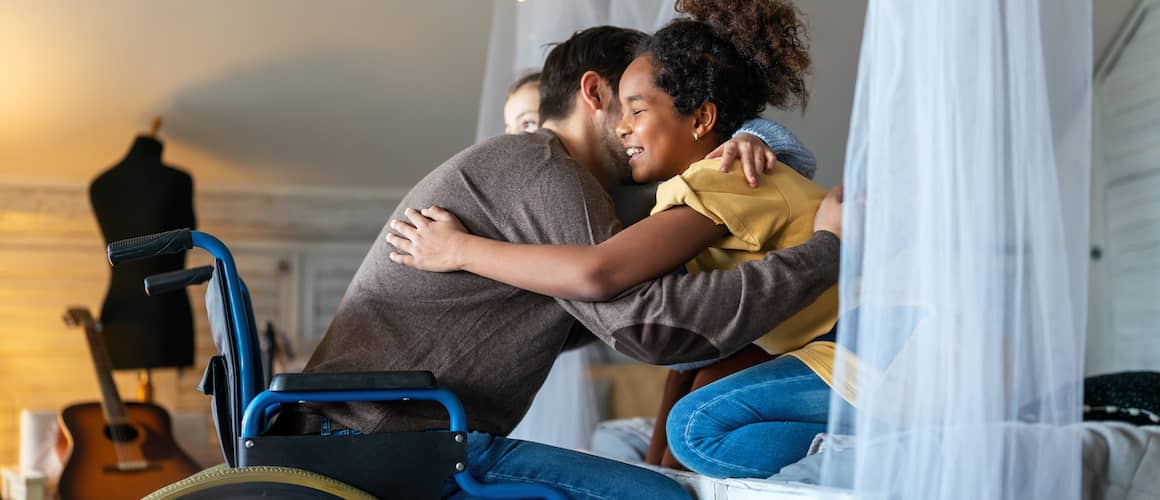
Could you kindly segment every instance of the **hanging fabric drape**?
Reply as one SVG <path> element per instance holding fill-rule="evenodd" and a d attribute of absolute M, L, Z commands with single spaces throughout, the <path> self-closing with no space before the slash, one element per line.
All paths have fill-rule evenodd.
<path fill-rule="evenodd" d="M 508 86 L 520 76 L 540 69 L 552 44 L 565 40 L 578 30 L 601 25 L 610 25 L 637 29 L 651 34 L 676 16 L 673 0 L 523 0 L 495 0 L 489 46 L 477 126 L 477 141 L 503 133 L 502 109 Z"/>
<path fill-rule="evenodd" d="M 592 26 L 611 25 L 653 32 L 675 16 L 674 0 L 500 0 L 495 0 L 490 38 L 477 127 L 477 142 L 503 133 L 503 119 L 502 112 L 508 86 L 523 74 L 539 70 L 553 43 L 564 41 L 575 32 Z M 512 437 L 568 448 L 587 449 L 591 444 L 591 434 L 597 422 L 596 406 L 588 376 L 588 361 L 583 349 L 564 353 L 560 356 L 525 417 L 512 433 Z"/>
<path fill-rule="evenodd" d="M 838 360 L 835 384 L 851 384 L 857 389 L 856 411 L 832 403 L 829 433 L 854 435 L 853 464 L 830 456 L 824 464 L 824 483 L 853 488 L 859 498 L 996 500 L 1073 499 L 1080 498 L 1080 437 L 1074 426 L 1081 420 L 1091 142 L 1091 0 L 871 0 L 867 13 L 845 169 L 845 203 Z"/>

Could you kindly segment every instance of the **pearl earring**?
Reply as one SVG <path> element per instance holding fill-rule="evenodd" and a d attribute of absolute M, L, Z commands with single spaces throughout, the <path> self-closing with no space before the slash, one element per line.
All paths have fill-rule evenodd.
<path fill-rule="evenodd" d="M 693 134 L 694 142 L 699 141 L 699 137 L 698 133 L 694 132 Z"/>

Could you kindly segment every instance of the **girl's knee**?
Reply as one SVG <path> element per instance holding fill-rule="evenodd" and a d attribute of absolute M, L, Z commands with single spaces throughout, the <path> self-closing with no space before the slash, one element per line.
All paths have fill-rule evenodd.
<path fill-rule="evenodd" d="M 716 424 L 717 419 L 713 418 L 708 407 L 702 402 L 686 397 L 678 402 L 670 411 L 666 425 L 668 443 L 670 450 L 677 459 L 685 463 L 696 454 L 693 450 L 700 445 L 713 442 L 718 438 L 724 438 L 729 430 Z"/>
<path fill-rule="evenodd" d="M 688 397 L 679 401 L 671 408 L 666 423 L 656 423 L 666 425 L 666 432 L 670 447 L 684 446 L 685 437 L 689 430 L 696 411 L 696 405 L 687 404 Z"/>
<path fill-rule="evenodd" d="M 671 409 L 666 423 L 668 434 L 671 438 L 676 435 L 685 435 L 698 438 L 704 438 L 726 434 L 731 430 L 721 423 L 724 421 L 715 414 L 715 410 L 720 410 L 719 405 L 713 405 L 714 399 L 697 397 L 696 392 L 679 400 Z"/>

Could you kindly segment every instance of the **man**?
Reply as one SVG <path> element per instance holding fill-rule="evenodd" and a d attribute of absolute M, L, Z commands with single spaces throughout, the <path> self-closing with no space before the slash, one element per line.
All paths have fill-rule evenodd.
<path fill-rule="evenodd" d="M 819 230 L 808 243 L 723 272 L 668 276 L 640 285 L 607 302 L 589 303 L 553 299 L 466 273 L 424 273 L 389 261 L 388 227 L 373 246 L 351 284 L 326 335 L 305 371 L 429 370 L 462 400 L 469 416 L 468 469 L 484 482 L 538 482 L 557 487 L 573 498 L 688 498 L 676 483 L 652 471 L 584 454 L 503 437 L 519 422 L 560 351 L 594 336 L 620 351 L 647 362 L 661 364 L 713 359 L 741 348 L 805 306 L 837 281 L 841 202 L 829 197 L 817 216 Z M 626 178 L 627 158 L 614 130 L 621 113 L 615 91 L 620 77 L 645 33 L 601 26 L 583 31 L 553 49 L 545 62 L 541 85 L 541 129 L 537 133 L 497 137 L 463 151 L 425 177 L 404 199 L 392 218 L 402 218 L 402 207 L 442 206 L 456 214 L 471 233 L 518 243 L 592 245 L 611 237 L 619 228 L 607 190 Z M 342 403 L 318 408 L 331 428 L 376 432 L 446 428 L 446 413 L 433 403 Z M 457 493 L 449 481 L 446 495 Z M 574 327 L 578 320 L 591 334 Z"/>

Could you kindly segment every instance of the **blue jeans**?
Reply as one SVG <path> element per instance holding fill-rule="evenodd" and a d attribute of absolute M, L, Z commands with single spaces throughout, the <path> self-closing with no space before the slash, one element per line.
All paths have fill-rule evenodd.
<path fill-rule="evenodd" d="M 571 499 L 598 500 L 641 499 L 674 500 L 691 499 L 687 492 L 673 480 L 650 470 L 596 456 L 537 443 L 495 436 L 478 432 L 470 432 L 467 437 L 468 470 L 478 481 L 486 483 L 537 483 L 556 487 Z M 452 477 L 444 483 L 443 497 L 453 499 L 471 498 L 461 491 Z M 323 416 L 321 435 L 345 435 L 362 434 L 358 431 L 347 429 L 332 431 L 329 419 Z"/>
<path fill-rule="evenodd" d="M 629 499 L 683 500 L 691 498 L 685 490 L 673 480 L 650 470 L 596 456 L 537 443 L 495 436 L 472 431 L 468 436 L 468 469 L 476 479 L 486 483 L 538 483 L 555 487 L 572 499 L 614 500 Z M 468 498 L 450 478 L 444 485 L 444 498 L 461 499 Z"/>
<path fill-rule="evenodd" d="M 731 375 L 699 389 L 682 398 L 671 410 L 667 424 L 670 452 L 685 466 L 699 473 L 715 477 L 770 477 L 783 467 L 803 458 L 813 438 L 827 429 L 831 390 L 827 384 L 797 358 L 783 356 Z"/>

